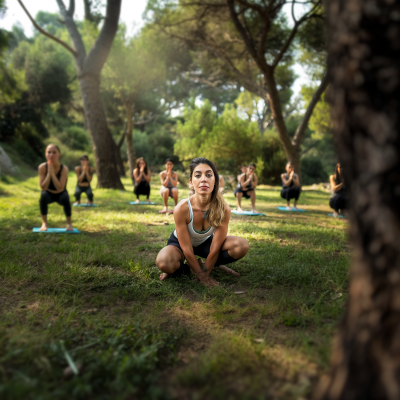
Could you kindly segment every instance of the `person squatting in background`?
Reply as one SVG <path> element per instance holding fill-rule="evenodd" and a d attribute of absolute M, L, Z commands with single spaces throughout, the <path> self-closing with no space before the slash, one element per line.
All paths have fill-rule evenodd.
<path fill-rule="evenodd" d="M 160 175 L 161 185 L 160 194 L 163 199 L 164 205 L 164 209 L 158 212 L 163 214 L 168 213 L 173 213 L 173 211 L 168 211 L 168 197 L 171 197 L 174 201 L 176 207 L 178 200 L 178 190 L 176 187 L 178 183 L 178 174 L 172 170 L 174 165 L 171 159 L 167 157 L 165 165 L 166 169 L 159 174 Z"/>
<path fill-rule="evenodd" d="M 286 165 L 286 173 L 281 174 L 282 186 L 281 197 L 286 200 L 287 204 L 286 209 L 291 210 L 290 204 L 290 200 L 294 198 L 294 207 L 297 211 L 297 203 L 301 192 L 301 188 L 299 178 L 297 174 L 295 174 L 293 164 L 289 161 Z"/>
<path fill-rule="evenodd" d="M 71 217 L 71 206 L 68 193 L 66 187 L 69 169 L 58 161 L 61 155 L 60 150 L 55 144 L 49 144 L 46 149 L 46 156 L 47 162 L 40 164 L 38 168 L 39 180 L 39 184 L 42 190 L 39 202 L 42 219 L 42 225 L 39 231 L 46 231 L 48 228 L 47 218 L 48 210 L 48 205 L 55 202 L 63 206 L 67 221 L 66 231 L 72 231 L 73 229 Z"/>
<path fill-rule="evenodd" d="M 136 160 L 136 166 L 133 171 L 134 189 L 134 193 L 137 198 L 135 202 L 138 203 L 140 202 L 139 195 L 146 195 L 146 201 L 149 202 L 150 193 L 151 189 L 150 187 L 151 175 L 151 171 L 147 168 L 147 163 L 142 156 Z"/>
<path fill-rule="evenodd" d="M 93 204 L 93 193 L 91 189 L 90 183 L 93 177 L 94 172 L 94 168 L 89 166 L 89 159 L 87 155 L 83 155 L 80 159 L 81 166 L 75 167 L 75 171 L 77 175 L 78 179 L 77 186 L 76 186 L 74 195 L 76 200 L 75 204 L 80 204 L 81 194 L 86 193 L 89 204 Z"/>
<path fill-rule="evenodd" d="M 219 176 L 215 165 L 206 158 L 196 158 L 191 161 L 189 183 L 193 194 L 188 198 L 180 202 L 174 211 L 175 229 L 172 233 L 165 247 L 157 254 L 156 265 L 161 271 L 160 280 L 178 277 L 182 275 L 189 275 L 191 271 L 196 274 L 201 283 L 207 286 L 214 286 L 219 284 L 210 275 L 213 269 L 218 267 L 223 271 L 239 277 L 238 273 L 225 266 L 225 264 L 232 263 L 245 256 L 250 248 L 248 242 L 243 238 L 227 235 L 231 212 L 229 206 L 224 200 L 223 195 L 219 190 Z M 196 256 L 206 259 L 205 263 Z M 185 258 L 188 264 L 184 264 Z"/>
<path fill-rule="evenodd" d="M 348 207 L 348 192 L 347 192 L 343 175 L 343 168 L 339 162 L 335 168 L 335 174 L 330 176 L 330 182 L 332 190 L 332 196 L 329 202 L 330 207 L 334 210 L 333 216 L 337 217 L 341 214 L 343 214 Z"/>
<path fill-rule="evenodd" d="M 234 193 L 235 197 L 237 198 L 238 210 L 239 212 L 243 212 L 241 207 L 241 203 L 242 197 L 249 199 L 251 199 L 252 209 L 252 213 L 257 213 L 255 206 L 256 196 L 255 189 L 258 182 L 258 178 L 255 172 L 256 166 L 252 163 L 248 165 L 247 169 L 244 173 L 239 176 L 239 184 L 237 188 Z"/>

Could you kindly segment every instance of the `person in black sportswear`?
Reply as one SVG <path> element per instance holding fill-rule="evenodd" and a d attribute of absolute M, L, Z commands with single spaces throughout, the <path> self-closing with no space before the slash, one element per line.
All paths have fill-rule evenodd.
<path fill-rule="evenodd" d="M 63 206 L 67 221 L 66 231 L 72 231 L 73 229 L 71 217 L 71 206 L 68 193 L 66 189 L 68 174 L 68 168 L 59 162 L 59 159 L 61 155 L 59 148 L 53 144 L 49 144 L 46 149 L 46 154 L 47 162 L 40 164 L 38 168 L 39 178 L 39 183 L 42 190 L 39 202 L 42 219 L 41 231 L 46 231 L 48 228 L 47 222 L 48 204 L 55 202 Z"/>
<path fill-rule="evenodd" d="M 241 207 L 241 203 L 242 197 L 249 199 L 251 199 L 252 209 L 252 213 L 257 213 L 255 206 L 256 196 L 255 189 L 258 182 L 258 178 L 255 172 L 256 165 L 252 163 L 248 165 L 247 171 L 242 174 L 238 177 L 239 184 L 234 193 L 235 197 L 237 198 L 238 208 L 238 212 L 243 212 Z"/>
<path fill-rule="evenodd" d="M 332 190 L 332 196 L 329 202 L 330 207 L 334 210 L 333 216 L 337 217 L 341 214 L 345 213 L 348 207 L 348 196 L 343 175 L 343 168 L 339 162 L 335 168 L 335 174 L 330 176 L 330 182 Z"/>
<path fill-rule="evenodd" d="M 287 204 L 286 209 L 291 210 L 290 204 L 290 200 L 294 198 L 294 207 L 297 211 L 297 204 L 301 191 L 300 181 L 298 175 L 294 173 L 294 168 L 293 164 L 289 161 L 286 165 L 286 173 L 281 174 L 282 186 L 281 197 L 286 200 Z"/>
<path fill-rule="evenodd" d="M 93 204 L 93 193 L 91 189 L 90 183 L 93 177 L 94 172 L 94 168 L 89 166 L 89 159 L 87 155 L 83 155 L 80 160 L 81 165 L 74 168 L 77 175 L 78 180 L 74 195 L 76 200 L 75 204 L 80 204 L 81 193 L 86 193 L 89 204 Z"/>
<path fill-rule="evenodd" d="M 136 167 L 133 171 L 134 189 L 134 194 L 137 196 L 136 203 L 140 203 L 139 195 L 146 195 L 146 201 L 149 202 L 150 191 L 151 171 L 147 168 L 147 163 L 142 156 L 136 160 Z"/>

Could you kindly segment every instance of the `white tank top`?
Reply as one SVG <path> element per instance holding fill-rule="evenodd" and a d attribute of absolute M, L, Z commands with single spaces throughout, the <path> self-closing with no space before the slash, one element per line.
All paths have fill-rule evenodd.
<path fill-rule="evenodd" d="M 203 231 L 196 231 L 193 225 L 193 212 L 191 204 L 189 197 L 188 200 L 187 198 L 190 215 L 190 221 L 188 225 L 187 225 L 190 238 L 193 247 L 197 247 L 198 246 L 204 242 L 215 233 L 216 228 L 210 226 L 207 230 Z M 174 236 L 179 240 L 178 236 L 177 235 L 176 228 L 174 231 Z"/>

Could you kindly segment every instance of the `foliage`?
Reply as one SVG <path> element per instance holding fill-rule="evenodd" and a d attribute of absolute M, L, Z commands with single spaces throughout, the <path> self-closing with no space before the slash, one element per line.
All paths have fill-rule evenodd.
<path fill-rule="evenodd" d="M 328 175 L 324 169 L 324 167 L 321 161 L 318 157 L 312 156 L 306 156 L 301 159 L 302 169 L 302 183 L 305 185 L 309 185 L 315 183 L 325 182 L 328 181 Z"/>
<path fill-rule="evenodd" d="M 87 152 L 91 152 L 91 145 L 89 133 L 84 129 L 78 126 L 71 126 L 66 128 L 65 127 L 65 131 L 58 135 L 59 139 L 72 150 L 79 150 Z"/>

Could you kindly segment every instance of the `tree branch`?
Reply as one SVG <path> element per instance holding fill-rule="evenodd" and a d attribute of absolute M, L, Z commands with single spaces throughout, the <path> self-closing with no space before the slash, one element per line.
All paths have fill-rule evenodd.
<path fill-rule="evenodd" d="M 73 18 L 75 11 L 75 0 L 70 0 L 70 2 L 68 12 L 71 17 L 72 18 Z"/>
<path fill-rule="evenodd" d="M 106 12 L 105 21 L 100 33 L 93 47 L 90 51 L 84 63 L 88 73 L 92 73 L 96 75 L 99 75 L 104 64 L 107 58 L 113 41 L 118 28 L 118 24 L 121 6 L 121 0 L 108 0 Z"/>
<path fill-rule="evenodd" d="M 304 155 L 310 150 L 316 146 L 319 141 L 317 140 L 313 142 L 300 153 L 300 157 L 302 157 Z"/>
<path fill-rule="evenodd" d="M 25 7 L 21 0 L 18 0 L 19 3 L 28 17 L 30 19 L 34 26 L 39 32 L 60 44 L 76 57 L 77 53 L 76 50 L 69 46 L 68 44 L 54 36 L 42 29 L 36 22 Z"/>
<path fill-rule="evenodd" d="M 293 139 L 292 144 L 299 149 L 304 137 L 304 134 L 315 107 L 329 83 L 329 74 L 326 72 L 322 80 L 320 85 L 317 90 L 314 94 L 304 116 L 301 122 L 296 131 Z"/>

